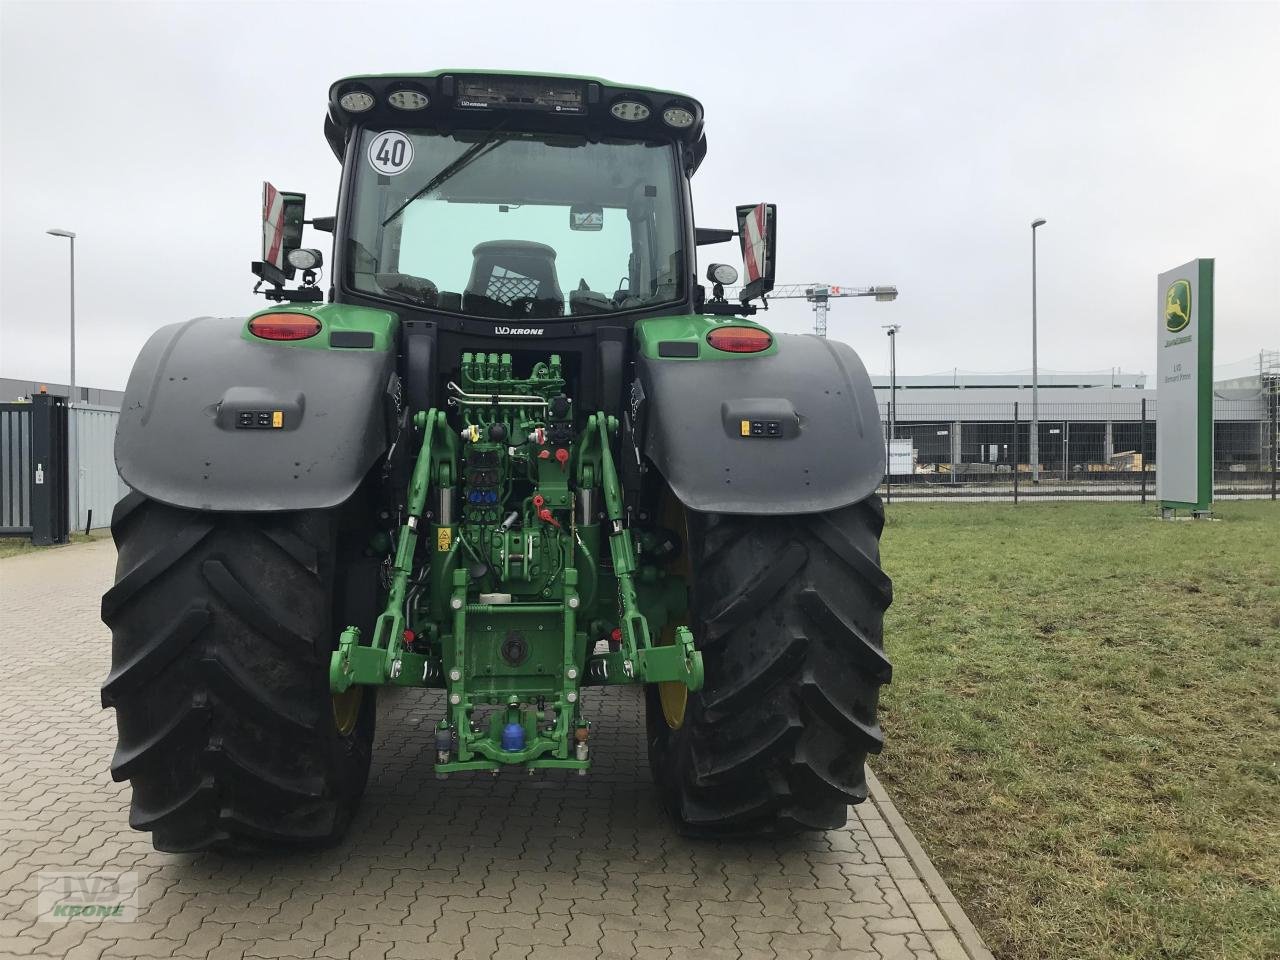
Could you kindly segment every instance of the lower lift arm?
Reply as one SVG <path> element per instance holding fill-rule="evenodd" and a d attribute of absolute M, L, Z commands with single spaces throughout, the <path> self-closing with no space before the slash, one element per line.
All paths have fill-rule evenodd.
<path fill-rule="evenodd" d="M 587 435 L 598 443 L 601 477 L 614 573 L 617 580 L 620 641 L 618 652 L 592 657 L 588 665 L 588 677 L 596 683 L 614 684 L 643 682 L 676 681 L 685 683 L 691 691 L 700 690 L 704 681 L 702 658 L 695 648 L 692 634 L 688 627 L 680 626 L 675 630 L 675 643 L 663 646 L 653 645 L 647 621 L 639 609 L 634 582 L 637 567 L 635 547 L 629 531 L 623 524 L 622 492 L 610 449 L 609 431 L 616 428 L 616 421 L 600 413 L 588 418 Z"/>
<path fill-rule="evenodd" d="M 406 625 L 404 611 L 418 538 L 418 532 L 426 502 L 433 464 L 433 442 L 447 430 L 444 411 L 433 409 L 416 414 L 415 422 L 424 432 L 423 444 L 415 465 L 410 484 L 407 504 L 408 516 L 400 534 L 392 570 L 391 585 L 384 613 L 377 620 L 370 646 L 360 645 L 361 630 L 351 625 L 341 633 L 338 648 L 331 657 L 330 674 L 331 687 L 336 692 L 343 692 L 354 683 L 379 685 L 389 683 L 410 686 L 422 686 L 440 674 L 439 660 L 406 650 L 404 640 Z M 436 477 L 436 482 L 450 485 L 448 477 Z"/>

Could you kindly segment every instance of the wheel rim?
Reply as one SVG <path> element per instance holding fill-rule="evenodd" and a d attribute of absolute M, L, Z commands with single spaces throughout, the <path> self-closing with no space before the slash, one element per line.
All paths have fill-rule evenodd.
<path fill-rule="evenodd" d="M 335 726 L 339 734 L 344 737 L 350 735 L 354 729 L 358 720 L 363 696 L 362 686 L 352 685 L 347 691 L 332 694 L 332 702 Z"/>

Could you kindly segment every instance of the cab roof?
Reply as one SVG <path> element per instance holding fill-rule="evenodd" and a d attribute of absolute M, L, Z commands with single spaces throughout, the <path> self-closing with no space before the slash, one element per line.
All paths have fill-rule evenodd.
<path fill-rule="evenodd" d="M 422 73 L 349 75 L 330 86 L 324 135 L 340 161 L 352 131 L 363 125 L 378 127 L 399 126 L 446 130 L 488 127 L 502 119 L 510 129 L 676 141 L 685 145 L 691 174 L 706 153 L 702 105 L 692 97 L 678 92 L 634 85 L 621 85 L 596 77 L 530 72 L 448 69 Z"/>

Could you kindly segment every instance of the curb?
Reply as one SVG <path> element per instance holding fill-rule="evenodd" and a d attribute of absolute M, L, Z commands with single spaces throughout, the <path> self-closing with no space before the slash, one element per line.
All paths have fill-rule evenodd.
<path fill-rule="evenodd" d="M 869 792 L 868 803 L 853 808 L 862 821 L 882 820 L 901 848 L 915 873 L 946 920 L 954 937 L 944 933 L 929 932 L 928 936 L 940 960 L 951 958 L 973 960 L 995 960 L 976 929 L 897 810 L 884 787 L 871 770 L 867 768 L 866 777 Z M 869 806 L 874 807 L 875 815 L 865 809 Z"/>

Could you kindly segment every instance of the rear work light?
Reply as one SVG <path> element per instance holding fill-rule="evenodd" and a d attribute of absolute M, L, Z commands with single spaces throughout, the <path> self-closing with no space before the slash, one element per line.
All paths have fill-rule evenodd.
<path fill-rule="evenodd" d="M 362 113 L 368 111 L 374 106 L 376 101 L 372 95 L 366 91 L 356 89 L 345 92 L 339 99 L 340 106 L 345 110 L 352 113 Z"/>
<path fill-rule="evenodd" d="M 319 333 L 321 329 L 321 323 L 314 318 L 303 314 L 289 313 L 274 313 L 258 316 L 249 321 L 248 328 L 251 333 L 262 339 L 281 341 L 294 341 L 307 339 Z"/>
<path fill-rule="evenodd" d="M 729 326 L 714 329 L 707 334 L 707 341 L 710 346 L 722 351 L 736 353 L 757 353 L 768 349 L 772 344 L 772 335 L 762 328 Z"/>

